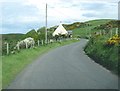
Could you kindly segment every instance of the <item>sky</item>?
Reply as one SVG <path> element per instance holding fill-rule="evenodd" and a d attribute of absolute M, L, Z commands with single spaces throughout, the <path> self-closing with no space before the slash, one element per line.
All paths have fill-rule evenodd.
<path fill-rule="evenodd" d="M 48 22 L 48 28 L 57 25 L 59 25 L 60 21 L 65 24 L 68 24 L 76 22 L 82 22 L 97 19 L 118 19 L 118 4 L 119 0 L 0 0 L 0 21 L 3 21 L 1 22 L 0 23 L 0 34 L 13 33 L 25 33 L 32 29 L 34 29 L 36 30 L 41 27 L 45 26 L 45 7 L 47 2 L 47 8 L 48 6 L 47 12 L 48 18 L 47 16 Z"/>

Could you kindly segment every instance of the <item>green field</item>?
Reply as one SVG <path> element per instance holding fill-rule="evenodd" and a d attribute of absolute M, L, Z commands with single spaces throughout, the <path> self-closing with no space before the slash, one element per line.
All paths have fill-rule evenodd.
<path fill-rule="evenodd" d="M 95 20 L 84 22 L 85 23 L 90 25 L 88 26 L 86 26 L 74 29 L 73 32 L 73 36 L 78 36 L 84 38 L 89 37 L 90 34 L 96 31 L 99 31 L 97 30 L 92 29 L 100 25 L 105 24 L 111 21 L 111 19 L 101 19 L 99 20 Z"/>
<path fill-rule="evenodd" d="M 42 55 L 47 52 L 55 48 L 68 44 L 79 41 L 77 40 L 65 40 L 61 42 L 62 43 L 58 42 L 54 43 L 43 46 L 38 47 L 36 48 L 30 49 L 26 49 L 22 50 L 18 53 L 14 54 L 15 55 L 2 56 L 2 69 L 3 67 L 2 72 L 2 82 L 3 88 L 4 88 L 9 85 L 9 84 L 16 76 L 19 72 L 23 70 L 26 66 L 32 62 L 38 57 L 41 55 Z"/>

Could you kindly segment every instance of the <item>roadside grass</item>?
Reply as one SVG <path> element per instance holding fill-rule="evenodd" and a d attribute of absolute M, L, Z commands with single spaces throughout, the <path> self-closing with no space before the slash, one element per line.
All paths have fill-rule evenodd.
<path fill-rule="evenodd" d="M 119 63 L 118 57 L 119 59 L 118 52 L 118 46 L 110 46 L 112 47 L 105 46 L 105 41 L 109 39 L 109 36 L 99 36 L 99 37 L 95 39 L 91 39 L 88 43 L 86 47 L 85 46 L 85 51 L 87 55 L 89 55 L 93 60 L 94 58 L 94 61 L 100 64 L 106 68 L 110 70 L 112 70 L 110 71 L 116 74 L 120 73 L 118 72 L 119 66 L 118 61 Z"/>
<path fill-rule="evenodd" d="M 100 27 L 98 26 L 103 25 L 113 20 L 111 19 L 101 19 L 99 20 L 94 20 L 86 22 L 85 23 L 91 24 L 88 26 L 82 27 L 74 29 L 73 32 L 73 36 L 77 36 L 76 37 L 78 36 L 82 38 L 89 38 L 90 40 L 85 48 L 85 51 L 87 55 L 91 57 L 94 61 L 100 64 L 106 68 L 112 71 L 112 72 L 120 75 L 120 72 L 117 71 L 120 71 L 120 65 L 118 64 L 119 62 L 118 58 L 119 59 L 118 47 L 119 49 L 120 45 L 119 46 L 105 47 L 105 42 L 111 37 L 111 33 L 101 36 L 99 36 L 95 38 L 94 39 L 90 38 L 90 33 L 92 38 L 94 36 L 94 32 L 99 32 L 105 30 L 103 29 L 97 29 L 94 27 Z M 112 30 L 112 35 L 115 35 L 116 33 L 116 27 L 113 27 L 109 30 Z"/>
<path fill-rule="evenodd" d="M 66 45 L 74 42 L 78 42 L 78 40 L 66 40 L 62 41 L 61 43 L 59 42 L 57 42 L 50 44 L 38 47 L 30 49 L 26 49 L 22 50 L 18 53 L 14 54 L 15 55 L 2 56 L 2 88 L 3 88 L 7 87 L 10 83 L 16 76 L 16 75 L 24 69 L 27 65 L 31 63 L 38 57 L 49 51 L 58 47 Z"/>

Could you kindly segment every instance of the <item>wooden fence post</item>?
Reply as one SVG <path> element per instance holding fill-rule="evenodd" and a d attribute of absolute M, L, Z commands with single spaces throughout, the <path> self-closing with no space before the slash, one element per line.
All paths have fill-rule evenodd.
<path fill-rule="evenodd" d="M 26 46 L 26 50 L 28 47 L 28 46 L 27 42 L 25 42 Z"/>
<path fill-rule="evenodd" d="M 39 43 L 39 39 L 38 42 L 38 47 L 40 44 Z"/>
<path fill-rule="evenodd" d="M 18 41 L 18 45 L 17 48 L 19 52 L 20 49 L 19 43 Z"/>
<path fill-rule="evenodd" d="M 9 53 L 9 44 L 7 42 L 7 56 Z"/>
<path fill-rule="evenodd" d="M 116 28 L 116 35 L 118 35 L 118 28 Z"/>

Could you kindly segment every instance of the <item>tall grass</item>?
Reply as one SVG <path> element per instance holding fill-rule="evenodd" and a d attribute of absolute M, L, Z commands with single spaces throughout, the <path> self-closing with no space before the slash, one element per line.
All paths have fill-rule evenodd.
<path fill-rule="evenodd" d="M 2 72 L 2 80 L 3 88 L 4 88 L 9 85 L 10 82 L 15 78 L 17 74 L 21 71 L 29 64 L 34 61 L 37 57 L 42 55 L 47 52 L 50 51 L 50 50 L 55 48 L 61 46 L 75 42 L 77 42 L 77 40 L 67 40 L 65 41 L 64 41 L 60 43 L 59 42 L 50 44 L 44 46 L 36 47 L 38 48 L 29 49 L 25 49 L 16 54 L 7 56 L 3 56 L 2 59 L 2 69 L 3 67 Z"/>
<path fill-rule="evenodd" d="M 118 61 L 119 61 L 118 58 L 119 57 L 118 54 L 118 46 L 112 46 L 110 47 L 105 45 L 105 43 L 109 37 L 107 36 L 99 36 L 99 37 L 92 39 L 88 42 L 88 44 L 85 49 L 85 51 L 93 60 L 94 58 L 94 61 L 100 64 L 106 68 L 110 70 L 114 73 L 118 74 L 118 66 L 119 68 Z"/>

